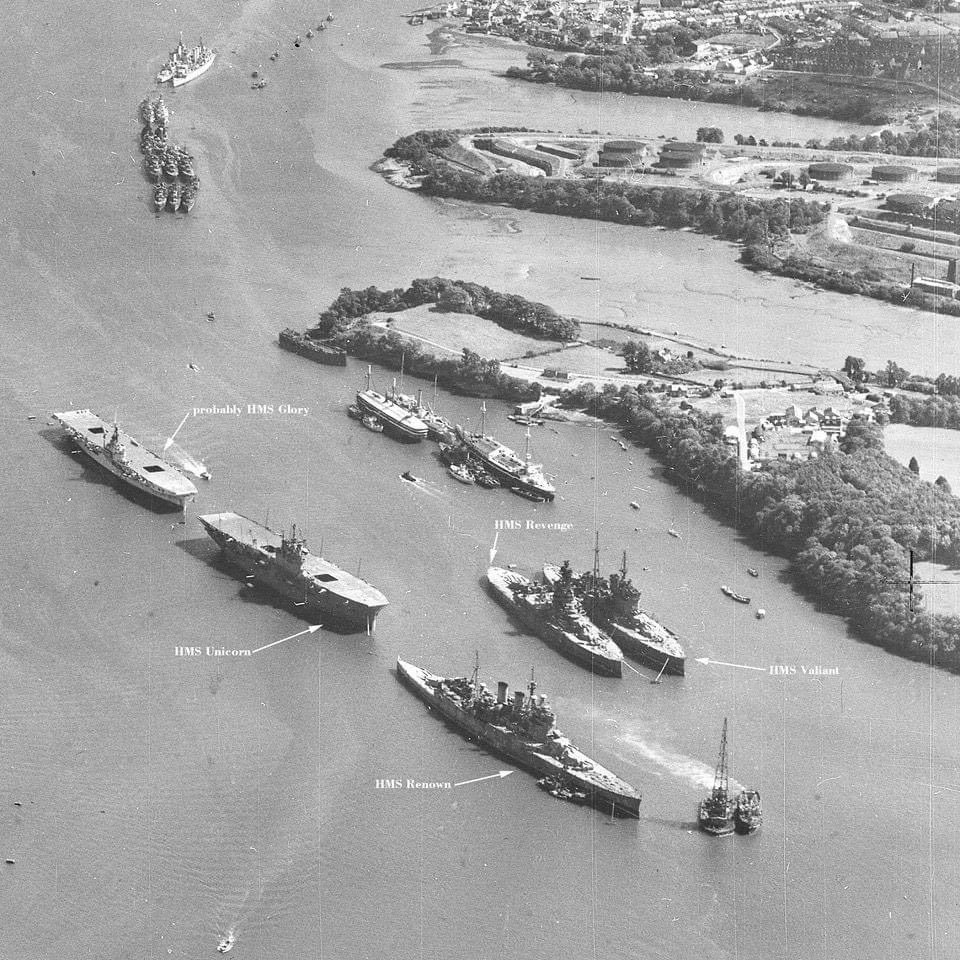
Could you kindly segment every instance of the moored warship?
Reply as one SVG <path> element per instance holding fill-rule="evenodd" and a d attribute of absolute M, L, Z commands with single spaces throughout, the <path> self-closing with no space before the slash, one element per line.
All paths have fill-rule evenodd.
<path fill-rule="evenodd" d="M 607 769 L 593 761 L 570 743 L 555 726 L 555 715 L 545 697 L 535 695 L 535 684 L 531 679 L 527 694 L 516 690 L 511 697 L 506 682 L 499 682 L 496 698 L 478 680 L 479 667 L 475 668 L 473 677 L 444 678 L 430 673 L 399 658 L 397 664 L 398 677 L 426 703 L 465 736 L 535 775 L 566 784 L 572 794 L 586 794 L 594 806 L 624 817 L 638 818 L 641 796 L 637 790 Z"/>
<path fill-rule="evenodd" d="M 603 579 L 599 573 L 599 547 L 595 551 L 594 570 L 574 578 L 573 588 L 589 617 L 608 633 L 627 655 L 646 665 L 663 673 L 683 676 L 685 671 L 685 652 L 676 635 L 639 607 L 640 592 L 627 576 L 627 561 L 625 551 L 620 570 Z M 558 580 L 560 568 L 554 565 L 545 565 L 543 570 L 545 581 L 553 586 Z"/>
<path fill-rule="evenodd" d="M 301 615 L 321 619 L 323 624 L 358 630 L 372 630 L 378 613 L 388 602 L 385 596 L 365 581 L 344 571 L 331 562 L 308 553 L 305 538 L 298 536 L 295 527 L 289 536 L 276 533 L 265 526 L 236 513 L 227 512 L 198 517 L 208 534 L 221 548 L 228 559 L 242 569 L 248 576 L 294 604 Z"/>
<path fill-rule="evenodd" d="M 83 452 L 126 484 L 149 496 L 184 509 L 187 502 L 192 501 L 198 492 L 194 484 L 172 465 L 120 430 L 117 424 L 109 424 L 91 411 L 84 409 L 51 414 Z"/>
<path fill-rule="evenodd" d="M 216 58 L 216 53 L 211 49 L 203 44 L 202 39 L 195 47 L 187 48 L 183 42 L 182 33 L 177 48 L 170 54 L 170 58 L 161 68 L 156 77 L 158 83 L 170 82 L 172 86 L 177 87 L 189 82 L 206 72 L 213 64 Z"/>
<path fill-rule="evenodd" d="M 487 572 L 487 580 L 494 597 L 526 627 L 566 657 L 598 674 L 616 677 L 622 677 L 623 654 L 617 644 L 587 617 L 572 591 L 572 575 L 568 564 L 563 564 L 558 582 L 552 590 L 508 569 L 491 566 Z"/>

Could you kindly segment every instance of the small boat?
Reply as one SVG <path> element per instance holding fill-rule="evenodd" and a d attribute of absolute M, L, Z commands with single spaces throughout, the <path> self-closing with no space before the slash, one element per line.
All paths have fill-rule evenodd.
<path fill-rule="evenodd" d="M 419 479 L 409 471 L 405 471 L 400 475 L 403 480 L 413 483 L 418 483 Z"/>
<path fill-rule="evenodd" d="M 474 475 L 474 480 L 477 485 L 486 489 L 491 489 L 501 486 L 498 480 L 490 474 L 484 471 L 477 471 Z"/>
<path fill-rule="evenodd" d="M 667 531 L 669 535 L 673 537 L 678 539 L 682 539 L 678 531 L 677 531 L 672 527 Z"/>
<path fill-rule="evenodd" d="M 618 444 L 622 451 L 627 451 L 627 445 L 621 441 L 618 440 Z"/>
<path fill-rule="evenodd" d="M 228 934 L 221 938 L 217 948 L 218 952 L 225 954 L 231 950 L 235 944 L 236 938 L 233 932 L 229 932 Z"/>
<path fill-rule="evenodd" d="M 328 13 L 326 20 L 331 23 L 334 19 L 334 15 L 332 13 Z"/>
<path fill-rule="evenodd" d="M 766 612 L 764 608 L 758 608 L 755 615 L 756 619 L 760 620 L 765 618 Z"/>
<path fill-rule="evenodd" d="M 313 37 L 314 35 L 312 30 L 310 29 L 309 28 L 306 35 L 308 39 Z"/>
<path fill-rule="evenodd" d="M 383 424 L 375 417 L 371 415 L 367 415 L 362 417 L 361 421 L 364 427 L 376 433 L 382 433 L 384 429 Z"/>
<path fill-rule="evenodd" d="M 631 501 L 629 504 L 630 507 L 636 510 L 640 510 L 640 504 L 636 501 Z"/>
<path fill-rule="evenodd" d="M 725 595 L 739 603 L 748 604 L 751 602 L 749 597 L 745 597 L 735 592 L 728 585 L 722 585 L 721 590 Z"/>
<path fill-rule="evenodd" d="M 747 568 L 747 573 L 751 576 L 755 578 L 759 578 L 759 571 L 754 568 Z"/>
<path fill-rule="evenodd" d="M 358 420 L 363 419 L 363 413 L 357 404 L 350 404 L 347 409 L 347 414 L 350 418 Z"/>
<path fill-rule="evenodd" d="M 474 478 L 469 469 L 464 464 L 451 464 L 448 468 L 449 474 L 462 483 L 470 485 L 474 485 Z"/>
<path fill-rule="evenodd" d="M 200 478 L 207 481 L 211 481 L 212 477 L 208 469 L 204 469 L 199 475 Z"/>
<path fill-rule="evenodd" d="M 566 800 L 579 805 L 587 805 L 592 801 L 587 791 L 567 783 L 559 776 L 542 777 L 537 782 L 538 787 L 558 799 Z"/>

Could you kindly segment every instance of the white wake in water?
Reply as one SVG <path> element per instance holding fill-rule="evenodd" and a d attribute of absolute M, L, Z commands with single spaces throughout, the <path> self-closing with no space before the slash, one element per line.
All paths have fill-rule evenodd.
<path fill-rule="evenodd" d="M 709 789 L 713 786 L 715 770 L 713 766 L 696 759 L 679 754 L 675 754 L 646 742 L 638 737 L 628 734 L 622 738 L 624 743 L 637 750 L 643 757 L 666 770 L 670 774 L 696 787 Z M 745 788 L 731 777 L 729 781 L 730 792 L 739 792 Z"/>
<path fill-rule="evenodd" d="M 165 458 L 176 467 L 198 478 L 209 472 L 203 462 L 191 455 L 174 442 L 165 452 Z"/>

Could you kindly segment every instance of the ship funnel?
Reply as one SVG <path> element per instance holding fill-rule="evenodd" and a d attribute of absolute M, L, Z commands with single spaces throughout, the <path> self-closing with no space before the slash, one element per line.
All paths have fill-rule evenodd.
<path fill-rule="evenodd" d="M 521 709 L 524 701 L 525 695 L 523 691 L 515 691 L 514 694 L 513 704 L 516 709 Z"/>
<path fill-rule="evenodd" d="M 508 686 L 507 682 L 502 681 L 498 681 L 497 703 L 502 704 L 506 703 L 507 699 Z"/>

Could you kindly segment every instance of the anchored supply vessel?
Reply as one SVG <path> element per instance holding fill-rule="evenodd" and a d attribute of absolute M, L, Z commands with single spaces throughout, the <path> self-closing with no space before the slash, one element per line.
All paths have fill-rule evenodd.
<path fill-rule="evenodd" d="M 714 783 L 711 793 L 700 802 L 698 816 L 700 829 L 714 836 L 724 836 L 732 834 L 735 828 L 734 815 L 734 804 L 729 795 L 729 781 L 727 767 L 727 720 L 725 717 L 723 727 L 720 752 L 716 769 Z"/>
<path fill-rule="evenodd" d="M 368 365 L 366 388 L 356 394 L 357 405 L 367 414 L 376 418 L 382 423 L 386 431 L 398 439 L 409 442 L 420 442 L 428 437 L 428 425 L 420 418 L 388 396 L 374 391 L 371 387 L 371 371 Z"/>
<path fill-rule="evenodd" d="M 90 410 L 75 410 L 52 414 L 83 452 L 105 469 L 131 487 L 158 500 L 175 505 L 183 511 L 187 502 L 192 501 L 198 492 L 194 484 L 172 465 L 120 430 L 116 424 L 109 424 Z"/>
<path fill-rule="evenodd" d="M 759 791 L 753 790 L 743 790 L 737 799 L 734 812 L 735 829 L 738 834 L 749 834 L 755 832 L 762 824 L 762 809 Z"/>
<path fill-rule="evenodd" d="M 398 677 L 419 697 L 466 737 L 539 777 L 546 777 L 568 786 L 572 794 L 586 794 L 594 806 L 624 817 L 638 818 L 641 796 L 637 790 L 607 769 L 593 761 L 570 743 L 555 726 L 555 715 L 545 697 L 535 695 L 535 684 L 531 679 L 527 694 L 517 690 L 510 696 L 507 683 L 499 682 L 496 698 L 478 680 L 479 667 L 475 668 L 473 677 L 446 678 L 434 675 L 399 658 L 397 664 Z"/>
<path fill-rule="evenodd" d="M 279 338 L 279 344 L 283 348 L 320 363 L 328 365 L 346 366 L 347 351 L 311 338 L 289 328 L 280 331 Z"/>
<path fill-rule="evenodd" d="M 246 574 L 292 603 L 302 615 L 320 619 L 324 625 L 335 625 L 350 629 L 372 630 L 378 613 L 388 602 L 385 596 L 367 582 L 342 570 L 332 563 L 309 553 L 304 539 L 297 535 L 295 527 L 289 536 L 278 534 L 266 527 L 239 514 L 228 512 L 202 516 L 198 518 L 211 538 L 220 546 L 227 558 L 243 570 Z"/>
<path fill-rule="evenodd" d="M 510 570 L 498 567 L 490 567 L 487 572 L 488 583 L 495 598 L 526 627 L 565 656 L 598 674 L 621 678 L 623 655 L 617 644 L 585 615 L 571 588 L 572 575 L 567 564 L 561 570 L 559 580 L 552 591 Z"/>
<path fill-rule="evenodd" d="M 646 665 L 663 673 L 683 676 L 685 671 L 685 652 L 676 635 L 639 607 L 640 592 L 627 576 L 627 564 L 625 551 L 620 570 L 606 578 L 600 577 L 598 549 L 595 549 L 594 571 L 575 578 L 573 588 L 585 611 L 596 624 L 603 628 L 627 655 Z M 561 568 L 554 565 L 545 565 L 543 571 L 545 580 L 552 585 L 558 581 Z"/>

